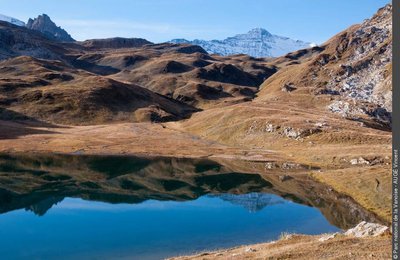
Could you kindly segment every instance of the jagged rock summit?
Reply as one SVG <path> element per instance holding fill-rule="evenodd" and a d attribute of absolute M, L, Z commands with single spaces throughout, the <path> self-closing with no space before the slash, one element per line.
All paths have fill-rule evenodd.
<path fill-rule="evenodd" d="M 187 43 L 202 46 L 207 52 L 224 56 L 238 54 L 246 54 L 255 57 L 276 57 L 281 56 L 287 53 L 301 49 L 312 47 L 314 44 L 292 39 L 285 37 L 274 35 L 262 28 L 255 28 L 244 34 L 239 34 L 235 36 L 227 38 L 223 40 L 213 40 L 209 41 L 196 39 L 197 40 L 190 41 L 183 39 L 174 39 L 170 41 L 173 43 Z"/>
<path fill-rule="evenodd" d="M 37 18 L 33 19 L 29 19 L 27 24 L 26 27 L 33 30 L 39 31 L 48 37 L 48 38 L 64 42 L 71 42 L 75 41 L 65 30 L 58 26 L 52 21 L 48 15 L 44 14 L 37 16 Z"/>

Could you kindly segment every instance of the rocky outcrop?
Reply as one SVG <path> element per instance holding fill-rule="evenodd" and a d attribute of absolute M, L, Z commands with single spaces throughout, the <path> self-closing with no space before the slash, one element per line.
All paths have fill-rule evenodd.
<path fill-rule="evenodd" d="M 364 221 L 363 221 L 353 228 L 349 229 L 343 233 L 337 233 L 322 235 L 317 241 L 322 242 L 334 239 L 339 236 L 346 236 L 359 238 L 374 237 L 385 235 L 389 234 L 390 232 L 389 227 L 379 224 L 375 223 L 371 223 Z"/>
<path fill-rule="evenodd" d="M 390 233 L 389 232 L 389 228 L 386 226 L 379 224 L 374 223 L 370 223 L 363 221 L 360 223 L 355 227 L 346 231 L 343 235 L 358 237 L 368 237 L 372 236 L 373 237 L 382 235 Z"/>
<path fill-rule="evenodd" d="M 63 42 L 71 42 L 75 41 L 65 30 L 58 26 L 52 21 L 48 15 L 44 14 L 37 16 L 37 18 L 33 19 L 29 19 L 27 25 L 26 23 L 26 27 L 32 30 L 35 30 L 40 32 L 50 39 L 51 39 Z"/>
<path fill-rule="evenodd" d="M 301 140 L 306 137 L 316 134 L 321 133 L 326 127 L 326 123 L 318 122 L 313 125 L 312 126 L 311 122 L 307 123 L 307 126 L 297 127 L 282 125 L 278 125 L 267 121 L 265 124 L 257 121 L 253 121 L 247 131 L 246 135 L 258 133 L 273 133 L 293 139 L 297 140 Z"/>

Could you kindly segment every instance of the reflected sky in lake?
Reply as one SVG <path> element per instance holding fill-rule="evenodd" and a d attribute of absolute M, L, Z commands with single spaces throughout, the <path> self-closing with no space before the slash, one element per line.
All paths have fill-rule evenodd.
<path fill-rule="evenodd" d="M 4 259 L 161 259 L 165 257 L 239 245 L 261 242 L 278 238 L 282 232 L 293 232 L 314 234 L 339 230 L 330 224 L 317 209 L 289 201 L 273 194 L 251 193 L 239 195 L 228 194 L 206 195 L 191 201 L 162 201 L 150 200 L 137 204 L 112 204 L 101 202 L 87 201 L 77 198 L 66 198 L 56 204 L 43 216 L 39 216 L 28 210 L 22 209 L 0 215 L 0 255 Z"/>

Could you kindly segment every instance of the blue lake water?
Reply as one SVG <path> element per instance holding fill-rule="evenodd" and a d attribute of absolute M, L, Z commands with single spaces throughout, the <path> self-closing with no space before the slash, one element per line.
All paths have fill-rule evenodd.
<path fill-rule="evenodd" d="M 242 205 L 234 204 L 217 196 L 203 196 L 196 200 L 185 202 L 158 201 L 150 200 L 137 205 L 121 204 L 111 204 L 87 201 L 81 199 L 67 198 L 55 206 L 44 216 L 40 217 L 26 210 L 18 210 L 0 216 L 0 236 L 1 240 L 0 253 L 3 259 L 111 259 L 161 259 L 165 257 L 233 246 L 260 242 L 278 238 L 282 232 L 296 232 L 310 234 L 316 234 L 339 230 L 327 222 L 323 216 L 317 209 L 287 201 L 277 196 L 268 194 L 249 194 L 255 197 L 269 198 L 274 203 L 256 211 L 250 210 Z M 250 195 L 236 195 L 237 198 Z"/>
<path fill-rule="evenodd" d="M 284 182 L 265 175 L 235 171 L 230 167 L 206 160 L 122 158 L 106 158 L 75 156 L 0 156 L 0 259 L 158 259 L 216 249 L 275 240 L 284 232 L 294 233 L 315 234 L 338 231 L 341 224 L 358 223 L 357 210 L 350 215 L 333 199 L 320 197 L 321 191 L 317 186 L 307 189 L 302 179 L 286 177 Z M 295 188 L 284 189 L 286 183 Z"/>

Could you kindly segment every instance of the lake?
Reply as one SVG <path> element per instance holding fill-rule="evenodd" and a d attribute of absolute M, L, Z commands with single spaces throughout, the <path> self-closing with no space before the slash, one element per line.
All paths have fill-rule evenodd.
<path fill-rule="evenodd" d="M 229 161 L 218 162 L 205 159 L 147 158 L 119 156 L 45 155 L 0 155 L 0 254 L 2 259 L 156 259 L 278 239 L 283 232 L 294 233 L 315 234 L 334 232 L 373 217 L 348 198 L 337 194 L 312 180 L 301 172 L 309 171 L 308 167 L 294 164 L 271 162 L 265 163 Z"/>

